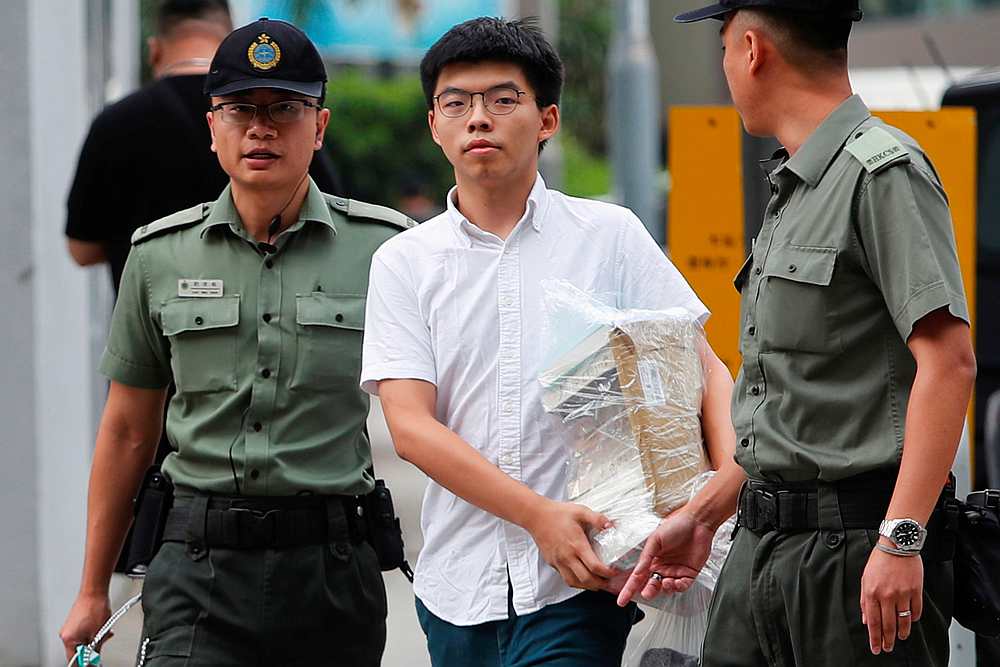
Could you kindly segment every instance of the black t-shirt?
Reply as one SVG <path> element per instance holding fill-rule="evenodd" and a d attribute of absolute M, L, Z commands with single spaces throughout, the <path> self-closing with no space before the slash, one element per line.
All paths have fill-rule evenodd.
<path fill-rule="evenodd" d="M 203 93 L 204 75 L 185 75 L 161 78 L 104 109 L 93 122 L 81 152 L 75 177 L 68 199 L 67 236 L 78 240 L 104 243 L 116 292 L 129 250 L 131 234 L 138 227 L 199 203 L 215 200 L 229 180 L 210 148 L 211 139 L 205 116 L 210 102 Z M 323 192 L 343 194 L 331 159 L 324 151 L 317 151 L 309 173 Z"/>

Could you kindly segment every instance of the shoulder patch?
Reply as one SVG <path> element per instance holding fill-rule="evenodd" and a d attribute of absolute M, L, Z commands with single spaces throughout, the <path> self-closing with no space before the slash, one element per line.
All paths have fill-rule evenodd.
<path fill-rule="evenodd" d="M 357 218 L 362 220 L 386 223 L 403 230 L 411 228 L 417 225 L 415 221 L 402 213 L 388 207 L 382 206 L 345 198 L 326 195 L 327 201 L 332 208 L 351 218 Z"/>
<path fill-rule="evenodd" d="M 131 238 L 132 245 L 136 245 L 161 234 L 183 228 L 203 221 L 211 204 L 204 203 L 180 211 L 138 228 L 133 234 Z"/>
<path fill-rule="evenodd" d="M 876 126 L 864 132 L 861 137 L 846 145 L 845 150 L 854 156 L 864 167 L 870 173 L 874 173 L 893 164 L 909 163 L 909 151 L 896 137 L 882 127 Z"/>

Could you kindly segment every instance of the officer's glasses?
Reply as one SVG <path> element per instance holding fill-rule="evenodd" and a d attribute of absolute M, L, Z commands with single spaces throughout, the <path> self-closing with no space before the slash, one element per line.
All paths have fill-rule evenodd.
<path fill-rule="evenodd" d="M 471 92 L 455 89 L 450 89 L 433 98 L 437 103 L 442 114 L 447 117 L 454 118 L 460 117 L 469 112 L 473 104 L 473 100 L 476 95 L 481 96 L 486 110 L 493 115 L 509 115 L 519 106 L 519 97 L 528 93 L 510 87 L 500 86 L 485 91 Z"/>
<path fill-rule="evenodd" d="M 276 124 L 287 124 L 299 121 L 303 116 L 306 108 L 320 108 L 317 104 L 304 100 L 283 100 L 264 105 L 241 102 L 227 102 L 214 105 L 210 107 L 211 111 L 220 113 L 222 121 L 234 125 L 248 125 L 254 120 L 259 110 L 266 109 L 267 116 Z"/>

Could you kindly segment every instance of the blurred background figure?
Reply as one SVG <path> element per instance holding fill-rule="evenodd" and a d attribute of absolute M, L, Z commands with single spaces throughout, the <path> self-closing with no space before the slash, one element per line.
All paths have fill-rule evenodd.
<path fill-rule="evenodd" d="M 219 42 L 233 29 L 227 0 L 161 0 L 156 10 L 154 35 L 147 39 L 148 61 L 154 79 L 139 90 L 102 110 L 93 122 L 81 153 L 67 205 L 66 233 L 70 255 L 82 266 L 108 262 L 116 293 L 132 235 L 138 227 L 198 203 L 214 201 L 228 181 L 210 147 L 211 140 L 205 118 L 209 104 L 203 90 L 205 75 Z M 318 152 L 309 171 L 322 191 L 339 194 L 342 190 L 329 154 Z"/>

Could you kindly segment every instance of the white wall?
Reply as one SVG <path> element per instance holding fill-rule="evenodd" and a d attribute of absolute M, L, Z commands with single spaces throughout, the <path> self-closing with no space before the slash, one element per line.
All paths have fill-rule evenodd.
<path fill-rule="evenodd" d="M 6 94 L 0 97 L 0 117 L 5 121 L 0 137 L 0 196 L 4 241 L 0 246 L 0 299 L 5 323 L 0 329 L 0 378 L 0 423 L 3 427 L 0 443 L 0 522 L 4 535 L 0 543 L 0 664 L 17 666 L 39 663 L 39 650 L 35 629 L 39 608 L 36 589 L 37 563 L 34 557 L 37 540 L 37 529 L 34 512 L 35 498 L 33 338 L 33 268 L 31 258 L 30 194 L 26 187 L 30 175 L 29 146 L 28 56 L 23 46 L 28 23 L 27 2 L 6 3 L 0 23 L 0 77 Z"/>
<path fill-rule="evenodd" d="M 34 308 L 32 339 L 35 384 L 33 395 L 34 429 L 36 546 L 38 613 L 33 623 L 40 648 L 39 664 L 61 665 L 62 649 L 57 633 L 78 587 L 83 549 L 86 487 L 94 428 L 90 374 L 91 358 L 88 337 L 89 292 L 86 277 L 67 257 L 63 232 L 66 196 L 82 137 L 90 116 L 86 79 L 87 63 L 102 57 L 103 45 L 86 43 L 86 0 L 17 0 L 7 5 L 27 5 L 27 38 L 16 39 L 26 54 L 29 112 L 23 132 L 28 140 L 29 178 L 23 189 L 31 195 L 30 215 L 32 278 L 30 284 Z"/>

